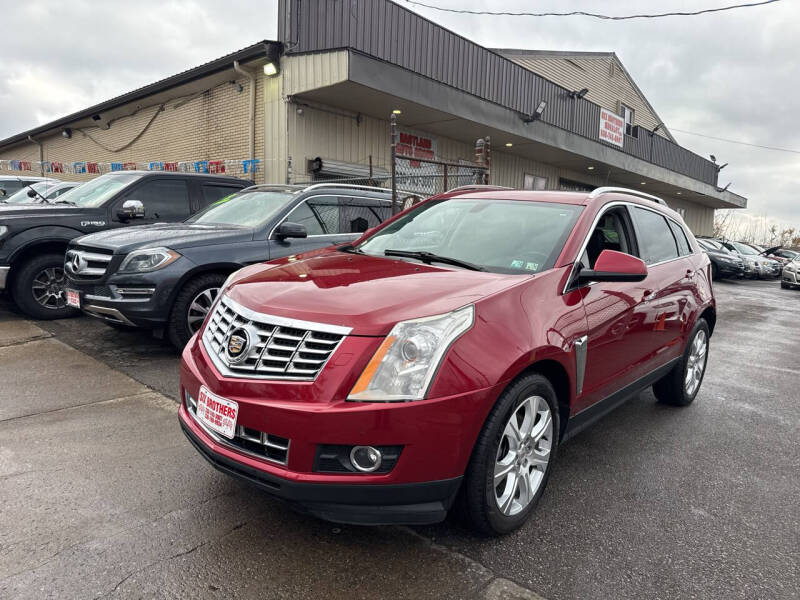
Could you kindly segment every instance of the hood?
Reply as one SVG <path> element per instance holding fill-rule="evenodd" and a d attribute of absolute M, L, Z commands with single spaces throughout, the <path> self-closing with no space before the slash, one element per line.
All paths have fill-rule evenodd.
<path fill-rule="evenodd" d="M 94 211 L 95 209 L 84 208 L 63 204 L 29 203 L 21 203 L 19 204 L 0 204 L 0 221 L 9 218 L 23 218 L 40 217 L 50 219 L 56 218 L 60 216 L 72 216 L 85 214 L 89 211 Z"/>
<path fill-rule="evenodd" d="M 386 335 L 398 321 L 445 313 L 524 281 L 530 281 L 531 275 L 507 275 L 433 266 L 397 259 L 328 251 L 299 259 L 291 257 L 267 264 L 253 265 L 238 271 L 235 283 L 226 292 L 233 300 L 252 310 L 277 316 L 350 327 L 353 335 Z"/>
<path fill-rule="evenodd" d="M 176 250 L 193 247 L 252 240 L 254 229 L 232 225 L 205 225 L 186 223 L 164 223 L 120 228 L 103 231 L 84 236 L 76 240 L 77 244 L 107 249 L 119 254 L 146 247 L 166 246 Z"/>

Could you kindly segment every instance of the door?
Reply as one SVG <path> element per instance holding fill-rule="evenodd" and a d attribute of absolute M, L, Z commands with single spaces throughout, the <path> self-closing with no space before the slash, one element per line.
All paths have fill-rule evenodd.
<path fill-rule="evenodd" d="M 644 318 L 637 328 L 635 335 L 640 356 L 637 372 L 641 377 L 680 355 L 682 348 L 681 340 L 693 289 L 694 265 L 687 257 L 691 252 L 684 234 L 679 248 L 677 239 L 668 219 L 660 213 L 643 207 L 631 206 L 631 211 L 641 256 L 648 266 L 648 275 L 643 283 L 645 287 Z"/>
<path fill-rule="evenodd" d="M 119 220 L 116 214 L 126 200 L 139 200 L 144 205 L 145 215 L 143 219 L 134 219 L 126 224 L 135 225 L 162 222 L 177 222 L 182 221 L 189 217 L 191 212 L 189 192 L 186 180 L 180 177 L 167 177 L 169 178 L 148 177 L 127 191 L 113 203 L 112 216 L 113 220 Z"/>
<path fill-rule="evenodd" d="M 636 334 L 646 317 L 644 305 L 644 282 L 595 282 L 585 287 L 583 299 L 587 322 L 587 338 L 582 395 L 578 396 L 576 403 L 577 412 L 603 399 L 636 380 L 635 364 L 640 361 L 644 351 L 636 340 Z M 604 209 L 586 243 L 586 247 L 580 258 L 580 267 L 592 269 L 602 250 L 614 250 L 638 256 L 637 241 L 628 210 L 625 205 L 615 205 Z"/>

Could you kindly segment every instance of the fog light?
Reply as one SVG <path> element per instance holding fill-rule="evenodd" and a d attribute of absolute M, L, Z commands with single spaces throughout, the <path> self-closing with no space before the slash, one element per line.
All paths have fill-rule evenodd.
<path fill-rule="evenodd" d="M 350 453 L 350 459 L 352 464 L 358 471 L 365 472 L 373 472 L 380 468 L 382 458 L 379 450 L 370 446 L 354 446 Z"/>

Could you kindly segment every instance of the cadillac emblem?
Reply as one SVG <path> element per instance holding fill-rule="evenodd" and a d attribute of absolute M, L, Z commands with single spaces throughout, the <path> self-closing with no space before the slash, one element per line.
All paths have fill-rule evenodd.
<path fill-rule="evenodd" d="M 226 355 L 230 363 L 235 364 L 244 360 L 248 354 L 251 342 L 250 335 L 246 329 L 242 328 L 236 328 L 229 334 L 225 348 Z"/>

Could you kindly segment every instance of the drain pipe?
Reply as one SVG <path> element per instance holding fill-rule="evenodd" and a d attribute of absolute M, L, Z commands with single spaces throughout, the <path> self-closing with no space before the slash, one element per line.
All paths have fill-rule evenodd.
<path fill-rule="evenodd" d="M 28 135 L 27 138 L 30 142 L 39 145 L 39 160 L 40 166 L 41 176 L 44 177 L 43 152 L 43 144 L 35 139 L 30 135 Z"/>
<path fill-rule="evenodd" d="M 246 77 L 250 80 L 249 99 L 249 152 L 248 159 L 254 159 L 255 149 L 255 113 L 256 85 L 256 78 L 250 70 L 242 68 L 237 60 L 233 64 L 234 71 Z"/>

